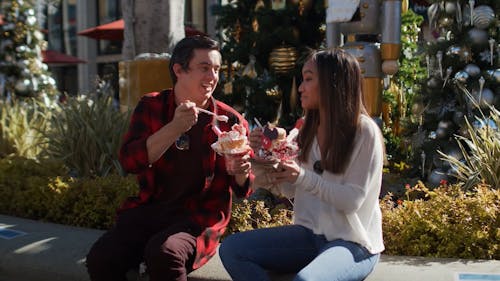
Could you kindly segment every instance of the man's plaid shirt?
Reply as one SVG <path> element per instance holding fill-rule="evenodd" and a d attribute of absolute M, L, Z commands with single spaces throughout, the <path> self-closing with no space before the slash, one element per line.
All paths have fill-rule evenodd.
<path fill-rule="evenodd" d="M 191 222 L 197 225 L 203 231 L 197 238 L 196 258 L 193 266 L 194 270 L 207 262 L 209 258 L 215 254 L 220 238 L 229 222 L 233 192 L 240 197 L 247 197 L 251 191 L 250 185 L 253 181 L 253 173 L 242 187 L 238 185 L 233 176 L 228 175 L 225 168 L 224 157 L 216 154 L 209 146 L 218 140 L 210 122 L 205 128 L 201 141 L 203 145 L 203 170 L 205 174 L 205 184 L 200 192 L 190 196 L 185 202 L 181 202 L 180 206 Z M 132 116 L 129 129 L 124 137 L 124 141 L 120 151 L 120 161 L 126 172 L 137 174 L 140 191 L 137 197 L 132 197 L 125 201 L 120 210 L 133 208 L 151 201 L 166 187 L 155 183 L 155 173 L 170 174 L 175 164 L 168 160 L 169 152 L 176 149 L 173 144 L 156 163 L 149 163 L 146 145 L 147 138 L 172 120 L 176 108 L 173 90 L 166 91 L 147 94 L 139 101 Z M 248 122 L 234 109 L 219 101 L 215 101 L 218 114 L 223 114 L 229 116 L 229 122 L 219 122 L 220 131 L 229 131 L 232 125 L 237 122 L 241 124 L 248 130 Z M 208 110 L 214 111 L 214 106 L 211 102 Z"/>

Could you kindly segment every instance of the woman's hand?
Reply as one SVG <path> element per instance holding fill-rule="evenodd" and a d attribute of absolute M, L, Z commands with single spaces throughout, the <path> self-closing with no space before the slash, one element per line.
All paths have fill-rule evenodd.
<path fill-rule="evenodd" d="M 292 160 L 287 160 L 285 161 L 281 161 L 278 165 L 277 169 L 275 171 L 268 174 L 269 181 L 273 184 L 278 184 L 286 182 L 291 183 L 295 183 L 300 173 L 301 168 L 296 161 Z"/>

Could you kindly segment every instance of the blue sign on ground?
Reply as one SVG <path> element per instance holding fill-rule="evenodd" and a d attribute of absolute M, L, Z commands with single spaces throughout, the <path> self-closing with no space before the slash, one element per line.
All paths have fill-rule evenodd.
<path fill-rule="evenodd" d="M 5 239 L 12 239 L 19 236 L 25 235 L 26 233 L 24 232 L 11 229 L 0 227 L 0 238 Z"/>
<path fill-rule="evenodd" d="M 479 273 L 458 273 L 457 276 L 457 281 L 500 281 L 500 273 L 498 274 L 493 274 L 483 273 L 485 274 Z"/>

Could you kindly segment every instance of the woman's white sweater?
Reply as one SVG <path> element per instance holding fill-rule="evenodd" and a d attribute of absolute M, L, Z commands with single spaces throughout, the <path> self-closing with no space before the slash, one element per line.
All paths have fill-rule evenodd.
<path fill-rule="evenodd" d="M 360 244 L 372 253 L 381 253 L 384 249 L 382 234 L 382 217 L 379 205 L 379 196 L 381 188 L 384 151 L 381 133 L 379 128 L 372 119 L 362 114 L 359 128 L 355 138 L 355 143 L 351 158 L 345 172 L 341 174 L 335 174 L 325 171 L 320 175 L 313 171 L 313 165 L 316 161 L 321 159 L 320 150 L 316 138 L 314 142 L 306 163 L 300 163 L 301 169 L 299 176 L 294 184 L 283 184 L 274 187 L 270 185 L 259 186 L 281 194 L 289 198 L 294 198 L 294 223 L 308 228 L 317 234 L 323 234 L 329 240 L 342 239 Z M 255 174 L 261 174 L 265 171 L 260 171 Z"/>

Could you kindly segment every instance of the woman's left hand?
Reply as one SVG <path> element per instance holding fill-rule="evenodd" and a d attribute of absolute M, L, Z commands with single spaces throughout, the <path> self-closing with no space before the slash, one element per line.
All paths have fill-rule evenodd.
<path fill-rule="evenodd" d="M 270 182 L 274 184 L 278 184 L 286 182 L 291 183 L 295 183 L 300 173 L 301 168 L 296 161 L 292 160 L 287 160 L 285 161 L 281 161 L 278 165 L 277 169 L 273 172 L 268 174 L 269 180 Z"/>

